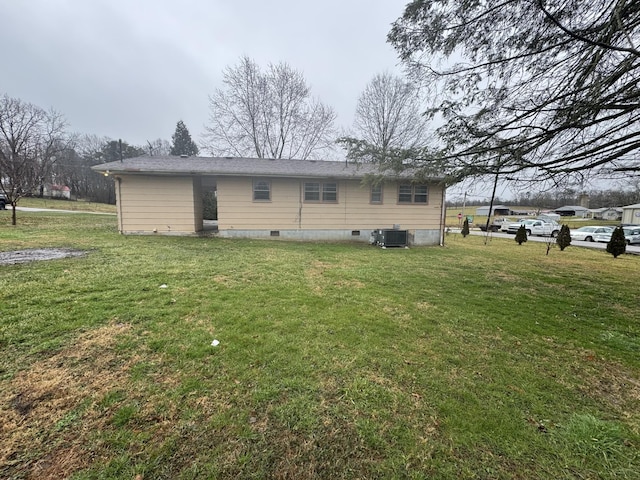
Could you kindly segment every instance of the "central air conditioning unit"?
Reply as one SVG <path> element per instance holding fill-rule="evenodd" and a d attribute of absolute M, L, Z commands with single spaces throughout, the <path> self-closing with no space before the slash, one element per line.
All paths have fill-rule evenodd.
<path fill-rule="evenodd" d="M 377 229 L 372 232 L 373 239 L 375 244 L 383 248 L 392 247 L 408 247 L 408 230 L 390 229 Z"/>

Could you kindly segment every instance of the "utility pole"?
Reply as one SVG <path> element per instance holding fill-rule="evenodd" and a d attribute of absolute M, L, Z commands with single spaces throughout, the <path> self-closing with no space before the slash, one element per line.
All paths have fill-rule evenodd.
<path fill-rule="evenodd" d="M 489 209 L 486 225 L 485 245 L 486 245 L 489 235 L 490 230 L 489 227 L 491 221 L 491 217 L 493 213 L 493 207 L 495 195 L 499 178 L 499 168 L 496 172 L 495 177 Z"/>
<path fill-rule="evenodd" d="M 465 211 L 466 201 L 467 193 L 465 190 L 463 198 L 462 213 L 462 217 L 465 218 Z"/>

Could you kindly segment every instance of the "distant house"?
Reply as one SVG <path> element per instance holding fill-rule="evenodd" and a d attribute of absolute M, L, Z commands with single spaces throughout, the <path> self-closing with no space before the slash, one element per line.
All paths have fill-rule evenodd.
<path fill-rule="evenodd" d="M 45 197 L 70 199 L 71 195 L 71 191 L 69 187 L 65 185 L 45 185 L 43 189 L 43 194 Z"/>
<path fill-rule="evenodd" d="M 205 229 L 203 214 L 203 193 L 208 190 L 215 190 L 217 201 L 217 235 L 222 237 L 273 238 L 304 240 L 345 240 L 368 241 L 373 230 L 382 228 L 407 230 L 410 245 L 439 245 L 444 241 L 444 202 L 445 190 L 440 177 L 414 181 L 410 173 L 392 174 L 379 171 L 373 164 L 358 165 L 326 161 L 241 158 L 171 157 L 138 157 L 91 167 L 95 170 L 115 179 L 119 231 L 124 234 L 165 234 L 180 235 L 201 234 Z M 381 182 L 363 182 L 374 174 Z"/>
<path fill-rule="evenodd" d="M 640 204 L 635 204 L 622 207 L 623 212 L 622 217 L 622 223 L 625 224 L 640 225 Z"/>
<path fill-rule="evenodd" d="M 554 212 L 562 216 L 573 216 L 577 217 L 584 218 L 588 217 L 589 213 L 589 209 L 585 207 L 579 206 L 564 206 L 554 210 Z"/>
<path fill-rule="evenodd" d="M 502 205 L 494 205 L 491 209 L 491 215 L 510 215 L 510 208 L 506 206 Z M 490 206 L 481 206 L 476 209 L 476 215 L 481 216 L 489 216 Z"/>
<path fill-rule="evenodd" d="M 622 208 L 609 207 L 609 208 L 590 209 L 591 218 L 596 219 L 614 221 L 622 219 Z"/>

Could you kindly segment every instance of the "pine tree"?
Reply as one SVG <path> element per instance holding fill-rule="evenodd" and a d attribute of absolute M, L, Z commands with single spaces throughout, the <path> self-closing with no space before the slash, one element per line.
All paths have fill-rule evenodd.
<path fill-rule="evenodd" d="M 199 151 L 198 147 L 192 139 L 190 134 L 186 126 L 182 120 L 177 122 L 177 123 L 175 132 L 172 137 L 171 155 L 189 155 L 187 156 L 197 155 Z"/>
<path fill-rule="evenodd" d="M 515 237 L 515 241 L 520 245 L 525 242 L 527 242 L 527 235 L 526 230 L 524 225 L 521 225 L 518 230 Z"/>
<path fill-rule="evenodd" d="M 626 240 L 623 228 L 620 226 L 616 227 L 612 233 L 610 241 L 607 244 L 606 251 L 612 254 L 616 258 L 621 254 L 625 253 L 626 249 Z"/>
<path fill-rule="evenodd" d="M 462 236 L 465 237 L 470 233 L 468 220 L 466 217 L 465 220 L 464 220 L 461 232 Z"/>
<path fill-rule="evenodd" d="M 569 225 L 563 224 L 557 237 L 556 241 L 561 251 L 562 251 L 571 244 L 571 238 Z"/>

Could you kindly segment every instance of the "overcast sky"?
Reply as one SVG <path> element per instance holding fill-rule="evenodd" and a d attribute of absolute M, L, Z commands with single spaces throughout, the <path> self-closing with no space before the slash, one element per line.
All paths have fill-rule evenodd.
<path fill-rule="evenodd" d="M 2 67 L 0 71 L 0 93 L 64 113 L 72 131 L 106 136 L 139 145 L 158 138 L 170 140 L 178 120 L 183 119 L 197 143 L 209 116 L 208 95 L 221 85 L 222 69 L 238 63 L 240 56 L 247 55 L 262 67 L 282 61 L 303 72 L 314 96 L 335 109 L 338 115 L 338 126 L 349 127 L 352 123 L 357 98 L 374 75 L 386 71 L 401 74 L 396 54 L 386 40 L 392 22 L 401 15 L 408 0 L 328 0 L 310 2 L 297 0 L 0 0 Z"/>

